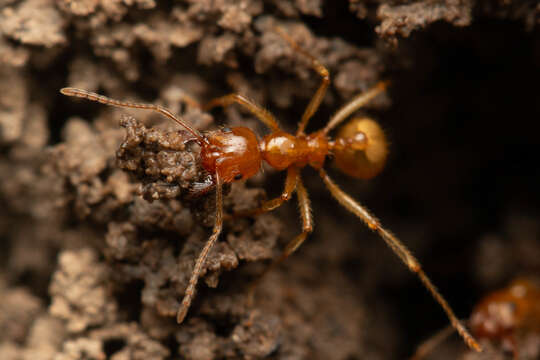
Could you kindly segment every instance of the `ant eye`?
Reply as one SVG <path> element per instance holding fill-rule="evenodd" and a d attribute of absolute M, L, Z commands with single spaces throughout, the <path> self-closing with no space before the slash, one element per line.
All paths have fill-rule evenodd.
<path fill-rule="evenodd" d="M 235 174 L 234 180 L 241 180 L 242 178 L 242 174 L 237 174 L 236 176 Z"/>

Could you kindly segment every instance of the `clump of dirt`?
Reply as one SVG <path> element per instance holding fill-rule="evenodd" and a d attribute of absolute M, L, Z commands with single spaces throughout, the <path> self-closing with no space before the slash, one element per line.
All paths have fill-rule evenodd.
<path fill-rule="evenodd" d="M 202 132 L 226 126 L 249 126 L 261 137 L 268 132 L 252 115 L 235 106 L 203 113 L 194 103 L 236 91 L 271 109 L 285 130 L 293 130 L 321 81 L 305 56 L 293 50 L 275 30 L 277 25 L 328 68 L 333 82 L 308 130 L 320 128 L 337 108 L 381 80 L 391 80 L 391 88 L 362 111 L 381 121 L 391 141 L 391 157 L 386 172 L 368 183 L 334 176 L 350 194 L 371 206 L 381 221 L 417 253 L 427 271 L 461 317 L 469 313 L 477 299 L 518 275 L 537 273 L 540 266 L 538 169 L 534 166 L 538 124 L 528 120 L 540 117 L 537 82 L 539 6 L 529 1 L 418 1 L 356 0 L 331 2 L 268 0 L 100 1 L 0 0 L 0 238 L 0 352 L 2 359 L 78 360 L 83 359 L 375 359 L 404 358 L 420 341 L 448 323 L 441 311 L 377 238 L 332 200 L 312 171 L 306 170 L 304 179 L 313 202 L 316 229 L 304 246 L 258 285 L 253 305 L 248 304 L 247 287 L 300 231 L 295 206 L 287 205 L 272 213 L 225 222 L 223 234 L 206 259 L 195 300 L 183 325 L 177 325 L 174 318 L 196 259 L 214 224 L 215 206 L 212 190 L 195 197 L 196 188 L 209 176 L 200 165 L 200 149 L 187 132 L 153 112 L 120 109 L 62 96 L 57 90 L 69 85 L 124 100 L 155 103 L 170 109 Z M 255 178 L 225 187 L 224 213 L 249 210 L 283 189 L 282 176 L 266 166 Z M 489 353 L 473 355 L 458 340 L 441 345 L 432 358 L 495 358 L 503 356 L 501 347 L 484 340 Z M 519 339 L 522 359 L 538 358 L 538 334 L 531 333 Z"/>

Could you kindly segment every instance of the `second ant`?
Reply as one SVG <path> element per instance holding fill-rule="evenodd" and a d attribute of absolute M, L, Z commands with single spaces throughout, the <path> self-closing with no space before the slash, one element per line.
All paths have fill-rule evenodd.
<path fill-rule="evenodd" d="M 474 335 L 481 340 L 487 340 L 499 345 L 501 349 L 512 354 L 514 360 L 519 359 L 519 352 L 518 339 L 528 333 L 540 333 L 540 287 L 537 281 L 526 278 L 517 278 L 505 288 L 496 290 L 488 294 L 477 303 L 473 310 L 468 322 Z M 420 345 L 411 360 L 421 360 L 429 354 L 451 334 L 453 329 L 450 327 L 446 327 Z"/>

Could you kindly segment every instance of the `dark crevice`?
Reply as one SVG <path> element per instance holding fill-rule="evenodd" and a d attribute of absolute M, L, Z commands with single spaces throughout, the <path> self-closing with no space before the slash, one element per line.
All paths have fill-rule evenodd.
<path fill-rule="evenodd" d="M 125 339 L 121 338 L 110 338 L 105 341 L 103 346 L 103 350 L 108 359 L 110 359 L 113 355 L 121 350 L 126 346 L 126 342 Z"/>

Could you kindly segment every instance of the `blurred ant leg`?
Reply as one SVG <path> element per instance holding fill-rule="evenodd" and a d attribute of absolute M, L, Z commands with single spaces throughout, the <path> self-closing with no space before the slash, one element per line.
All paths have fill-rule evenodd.
<path fill-rule="evenodd" d="M 238 104 L 254 115 L 267 126 L 274 131 L 280 131 L 279 125 L 277 121 L 271 113 L 240 94 L 233 93 L 225 96 L 213 99 L 203 106 L 203 110 L 207 111 L 217 106 L 227 107 L 234 103 Z"/>
<path fill-rule="evenodd" d="M 191 304 L 199 277 L 206 259 L 211 249 L 221 233 L 223 221 L 223 209 L 222 186 L 222 181 L 218 173 L 216 173 L 216 211 L 215 222 L 212 235 L 210 237 L 203 248 L 197 259 L 190 278 L 189 283 L 186 289 L 184 297 L 177 313 L 177 323 L 182 323 Z"/>
<path fill-rule="evenodd" d="M 513 360 L 518 360 L 519 358 L 519 350 L 518 345 L 515 338 L 511 333 L 502 340 L 502 345 L 503 349 L 512 353 L 512 356 Z"/>
<path fill-rule="evenodd" d="M 468 331 L 457 318 L 448 304 L 432 283 L 423 270 L 417 260 L 405 246 L 392 234 L 389 231 L 382 227 L 378 219 L 373 216 L 369 211 L 340 189 L 330 178 L 322 168 L 319 173 L 325 184 L 333 196 L 340 204 L 359 218 L 372 230 L 376 231 L 380 236 L 402 261 L 406 264 L 410 271 L 416 273 L 422 282 L 446 313 L 452 325 L 464 340 L 467 345 L 477 351 L 481 351 L 481 347 Z"/>
<path fill-rule="evenodd" d="M 329 72 L 325 66 L 320 63 L 316 58 L 304 49 L 299 46 L 282 28 L 276 27 L 277 33 L 285 40 L 286 40 L 293 49 L 309 59 L 310 65 L 322 78 L 321 84 L 310 101 L 303 114 L 297 130 L 297 136 L 303 134 L 309 120 L 317 110 L 324 97 L 330 82 L 330 77 Z"/>
<path fill-rule="evenodd" d="M 248 305 L 253 303 L 254 292 L 257 286 L 264 277 L 267 274 L 279 265 L 300 247 L 307 237 L 313 230 L 313 220 L 311 210 L 311 206 L 308 194 L 301 180 L 300 176 L 298 176 L 296 189 L 299 205 L 300 214 L 302 219 L 303 226 L 302 227 L 302 232 L 287 244 L 281 256 L 275 259 L 266 269 L 250 286 L 248 292 Z"/>
<path fill-rule="evenodd" d="M 193 135 L 201 142 L 205 140 L 199 131 L 194 128 L 188 123 L 181 118 L 174 115 L 167 109 L 159 105 L 142 103 L 136 103 L 118 100 L 111 98 L 92 92 L 76 88 L 67 87 L 60 90 L 63 95 L 82 98 L 112 106 L 128 108 L 145 109 L 155 111 L 171 119 L 188 130 Z"/>
<path fill-rule="evenodd" d="M 267 212 L 271 211 L 279 207 L 284 203 L 290 199 L 292 195 L 296 188 L 299 175 L 298 168 L 294 167 L 289 167 L 287 170 L 287 174 L 285 182 L 284 190 L 280 196 L 270 200 L 266 201 L 257 208 L 255 209 L 245 211 L 237 212 L 233 214 L 233 218 L 245 217 L 250 216 L 255 216 Z"/>
<path fill-rule="evenodd" d="M 323 130 L 323 133 L 326 134 L 353 113 L 368 103 L 374 98 L 381 93 L 386 89 L 389 83 L 388 81 L 381 81 L 374 86 L 370 89 L 356 96 L 351 100 L 340 108 L 331 118 L 326 126 Z"/>
<path fill-rule="evenodd" d="M 424 358 L 434 350 L 438 346 L 450 336 L 455 330 L 452 325 L 448 325 L 423 342 L 418 346 L 416 351 L 410 360 L 420 360 Z"/>
<path fill-rule="evenodd" d="M 202 109 L 202 106 L 197 99 L 196 99 L 192 96 L 184 92 L 181 96 L 180 101 L 182 101 L 188 105 L 195 108 Z"/>

